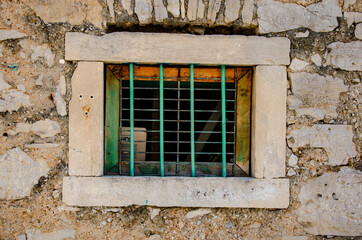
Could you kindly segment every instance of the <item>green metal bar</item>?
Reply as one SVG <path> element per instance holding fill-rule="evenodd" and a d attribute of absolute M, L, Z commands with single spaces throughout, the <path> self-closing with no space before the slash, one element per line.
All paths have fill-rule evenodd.
<path fill-rule="evenodd" d="M 160 169 L 161 177 L 165 176 L 164 175 L 164 91 L 163 70 L 163 66 L 161 63 L 159 68 L 160 74 L 159 88 L 160 88 L 160 112 Z"/>
<path fill-rule="evenodd" d="M 226 107 L 225 80 L 225 65 L 221 65 L 221 101 L 222 121 L 221 126 L 222 124 L 222 177 L 226 177 Z"/>
<path fill-rule="evenodd" d="M 190 66 L 190 117 L 191 127 L 190 125 L 191 135 L 191 173 L 192 177 L 195 177 L 195 132 L 194 125 L 195 121 L 194 116 L 194 66 L 192 63 Z"/>
<path fill-rule="evenodd" d="M 130 63 L 129 65 L 130 79 L 130 133 L 131 142 L 130 145 L 130 175 L 133 176 L 134 176 L 134 86 L 133 71 L 133 63 Z"/>

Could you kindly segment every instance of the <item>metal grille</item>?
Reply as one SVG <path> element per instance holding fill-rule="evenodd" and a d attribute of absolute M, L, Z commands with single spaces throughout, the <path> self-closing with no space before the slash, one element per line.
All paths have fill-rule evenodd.
<path fill-rule="evenodd" d="M 235 80 L 237 74 L 235 68 L 227 68 L 223 66 L 208 69 L 220 71 L 220 77 L 206 77 L 199 73 L 195 74 L 199 69 L 191 64 L 189 68 L 189 78 L 184 78 L 180 72 L 185 66 L 180 67 L 159 65 L 159 74 L 147 77 L 135 75 L 134 68 L 148 66 L 129 64 L 128 75 L 121 72 L 119 76 L 120 85 L 119 96 L 120 115 L 119 122 L 119 153 L 118 157 L 119 173 L 123 175 L 192 176 L 239 176 L 243 173 L 235 166 L 236 116 L 236 94 L 237 84 Z M 226 79 L 225 75 L 226 71 L 235 71 L 234 79 Z M 179 72 L 178 76 L 168 76 L 169 69 L 177 69 Z"/>

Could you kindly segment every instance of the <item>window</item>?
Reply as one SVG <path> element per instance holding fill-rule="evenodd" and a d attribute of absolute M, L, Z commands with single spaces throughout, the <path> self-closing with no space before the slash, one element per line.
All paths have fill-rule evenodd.
<path fill-rule="evenodd" d="M 289 181 L 285 178 L 286 112 L 286 96 L 287 90 L 286 65 L 290 63 L 289 55 L 290 41 L 286 38 L 273 38 L 259 37 L 207 35 L 201 36 L 182 34 L 130 33 L 123 32 L 96 36 L 78 33 L 67 33 L 65 39 L 65 59 L 69 61 L 77 61 L 77 67 L 71 80 L 72 96 L 69 106 L 69 176 L 63 177 L 63 202 L 68 205 L 85 206 L 112 206 L 149 205 L 165 207 L 177 206 L 182 207 L 227 207 L 250 208 L 286 208 L 289 204 Z M 248 66 L 253 68 L 252 91 L 250 170 L 250 177 L 193 177 L 171 176 L 167 177 L 104 175 L 105 122 L 105 74 L 107 70 L 107 64 L 126 64 L 131 62 L 154 65 L 160 63 L 184 66 L 188 63 L 203 66 L 219 66 L 223 64 L 234 67 Z"/>
<path fill-rule="evenodd" d="M 218 66 L 220 67 L 193 66 L 178 66 L 161 64 L 157 65 L 140 65 L 127 64 L 123 65 L 106 65 L 106 112 L 105 135 L 105 173 L 120 173 L 120 175 L 143 176 L 232 176 L 243 177 L 248 176 L 249 170 L 250 142 L 250 113 L 252 68 L 247 68 Z"/>

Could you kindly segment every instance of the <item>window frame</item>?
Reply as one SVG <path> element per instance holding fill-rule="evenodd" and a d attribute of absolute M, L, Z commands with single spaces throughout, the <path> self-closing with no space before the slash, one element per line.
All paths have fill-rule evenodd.
<path fill-rule="evenodd" d="M 289 180 L 285 178 L 286 94 L 287 88 L 286 67 L 289 63 L 289 40 L 285 38 L 276 38 L 233 36 L 199 36 L 176 34 L 114 33 L 100 37 L 77 33 L 67 33 L 65 44 L 65 60 L 78 61 L 78 65 L 72 77 L 72 98 L 69 104 L 69 176 L 63 178 L 63 202 L 68 205 L 85 206 L 126 206 L 134 204 L 141 205 L 195 207 L 222 207 L 287 208 L 289 204 Z M 145 63 L 170 62 L 174 63 L 195 62 L 200 64 L 217 65 L 224 63 L 229 65 L 254 67 L 252 92 L 251 178 L 209 178 L 175 177 L 143 177 L 103 176 L 104 128 L 104 63 L 115 63 L 141 62 L 142 58 Z M 184 43 L 182 48 L 177 43 Z M 165 57 L 170 60 L 163 61 Z"/>

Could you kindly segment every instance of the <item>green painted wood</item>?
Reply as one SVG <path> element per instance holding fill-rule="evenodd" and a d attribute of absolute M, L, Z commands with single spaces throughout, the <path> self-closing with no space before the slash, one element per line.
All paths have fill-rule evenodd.
<path fill-rule="evenodd" d="M 236 147 L 235 145 L 236 153 L 236 163 L 245 173 L 249 174 L 250 170 L 250 161 L 249 163 L 250 155 L 250 141 L 251 107 L 251 88 L 252 70 L 249 70 L 244 76 L 237 81 L 237 96 L 236 125 Z"/>
<path fill-rule="evenodd" d="M 119 136 L 119 115 L 120 107 L 119 109 L 120 87 L 120 82 L 111 71 L 107 66 L 106 71 L 106 103 L 105 134 L 105 169 L 106 173 L 111 172 L 118 173 L 118 164 L 119 148 L 118 144 Z"/>

